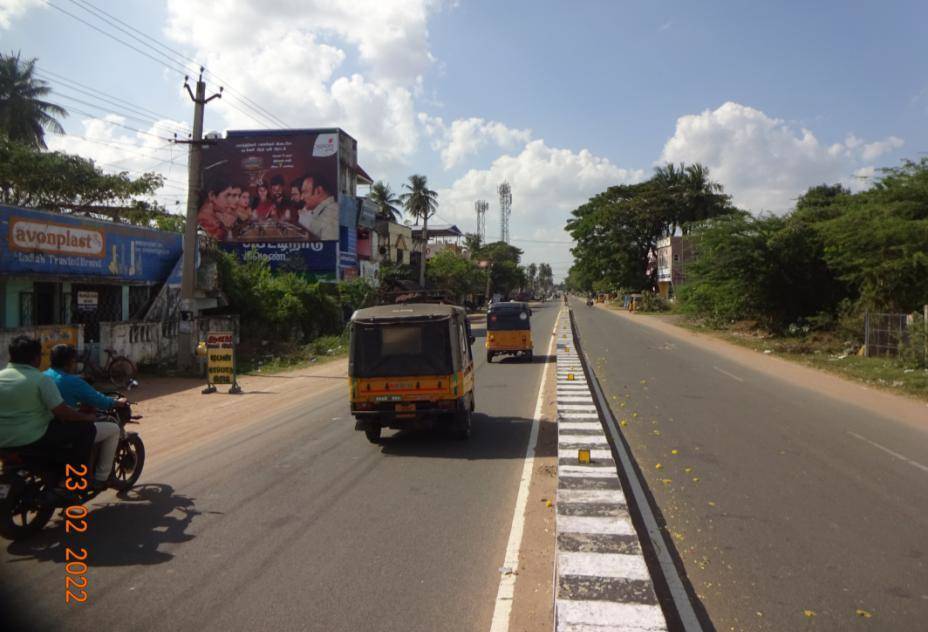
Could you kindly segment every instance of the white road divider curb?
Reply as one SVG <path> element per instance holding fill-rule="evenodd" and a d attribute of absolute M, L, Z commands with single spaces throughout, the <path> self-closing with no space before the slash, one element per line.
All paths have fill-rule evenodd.
<path fill-rule="evenodd" d="M 559 317 L 557 328 L 558 487 L 557 492 L 555 625 L 557 632 L 621 632 L 666 631 L 667 627 L 627 506 L 614 459 L 587 383 L 587 379 L 575 345 L 569 313 L 565 310 Z M 590 463 L 581 463 L 578 459 L 579 449 L 590 450 Z"/>

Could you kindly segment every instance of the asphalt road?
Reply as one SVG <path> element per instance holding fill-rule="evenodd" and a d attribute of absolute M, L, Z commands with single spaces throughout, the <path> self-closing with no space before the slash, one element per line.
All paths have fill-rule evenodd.
<path fill-rule="evenodd" d="M 611 313 L 573 301 L 572 306 L 584 350 L 590 357 L 616 418 L 626 422 L 622 429 L 661 512 L 687 574 L 717 630 L 928 630 L 928 413 L 923 427 L 914 427 L 787 383 Z"/>
<path fill-rule="evenodd" d="M 535 363 L 498 361 L 486 366 L 481 325 L 476 327 L 477 411 L 471 441 L 461 442 L 428 433 L 389 433 L 383 446 L 373 446 L 353 428 L 345 389 L 307 397 L 300 405 L 277 411 L 270 400 L 265 419 L 159 463 L 159 454 L 150 452 L 141 484 L 129 501 L 104 502 L 89 514 L 89 532 L 71 541 L 58 522 L 33 541 L 0 544 L 0 576 L 10 604 L 37 630 L 378 630 L 487 630 L 489 626 L 539 384 L 558 305 L 550 302 L 534 311 Z M 91 568 L 88 604 L 65 606 L 64 547 L 70 543 L 88 548 Z"/>

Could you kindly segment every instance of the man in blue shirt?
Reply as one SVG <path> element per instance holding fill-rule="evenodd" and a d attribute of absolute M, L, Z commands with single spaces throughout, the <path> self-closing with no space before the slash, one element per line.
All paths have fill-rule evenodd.
<path fill-rule="evenodd" d="M 60 344 L 51 349 L 51 367 L 44 372 L 57 386 L 62 398 L 67 405 L 77 408 L 88 407 L 104 411 L 128 405 L 124 398 L 111 398 L 98 392 L 77 374 L 77 351 L 72 345 Z M 95 421 L 96 435 L 95 442 L 100 445 L 95 471 L 96 487 L 103 487 L 109 479 L 120 436 L 119 425 L 106 421 Z"/>
<path fill-rule="evenodd" d="M 65 403 L 53 381 L 39 371 L 43 349 L 39 341 L 25 336 L 18 336 L 12 340 L 9 346 L 10 361 L 7 367 L 0 371 L 0 448 L 13 448 L 26 447 L 46 453 L 58 462 L 66 463 L 79 470 L 87 464 L 94 441 L 95 428 L 93 424 L 94 416 L 79 412 Z"/>

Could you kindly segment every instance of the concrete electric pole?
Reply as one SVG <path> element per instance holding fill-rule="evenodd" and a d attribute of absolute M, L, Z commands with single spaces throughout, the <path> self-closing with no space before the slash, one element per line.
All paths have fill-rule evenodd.
<path fill-rule="evenodd" d="M 189 371 L 194 364 L 193 323 L 195 316 L 196 262 L 198 246 L 197 235 L 197 216 L 200 188 L 201 155 L 203 140 L 203 122 L 205 105 L 216 98 L 221 98 L 222 90 L 206 99 L 206 85 L 203 79 L 203 70 L 201 66 L 194 95 L 185 76 L 184 86 L 194 103 L 193 135 L 189 141 L 177 141 L 189 144 L 187 208 L 183 243 L 180 318 L 178 334 L 178 345 L 177 368 L 182 371 Z"/>
<path fill-rule="evenodd" d="M 422 251 L 420 261 L 420 267 L 419 282 L 420 288 L 425 289 L 425 280 L 426 262 L 428 243 L 428 219 L 429 215 L 428 208 L 427 206 L 423 216 Z"/>

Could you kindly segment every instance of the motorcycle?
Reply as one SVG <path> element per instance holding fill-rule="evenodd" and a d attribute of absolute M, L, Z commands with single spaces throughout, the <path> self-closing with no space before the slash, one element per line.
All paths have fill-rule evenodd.
<path fill-rule="evenodd" d="M 25 539 L 39 532 L 51 519 L 56 509 L 85 504 L 105 490 L 76 491 L 77 497 L 65 499 L 54 492 L 55 488 L 61 478 L 62 464 L 53 462 L 45 455 L 28 448 L 0 448 L 0 536 L 12 540 Z M 120 426 L 120 437 L 114 460 L 110 488 L 123 492 L 132 488 L 140 477 L 145 461 L 145 451 L 143 442 L 137 432 L 127 430 L 126 426 L 139 423 L 142 415 L 133 415 L 131 404 L 98 413 L 98 420 L 116 423 Z M 88 468 L 91 472 L 97 456 L 96 445 Z M 108 393 L 116 397 L 124 397 L 121 392 Z M 128 386 L 138 385 L 134 381 Z"/>
<path fill-rule="evenodd" d="M 594 304 L 594 300 L 592 299 L 587 299 L 586 304 L 588 307 L 592 307 Z"/>

